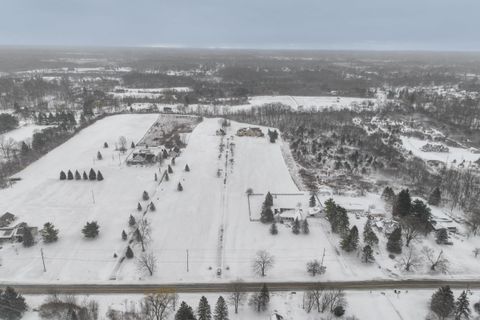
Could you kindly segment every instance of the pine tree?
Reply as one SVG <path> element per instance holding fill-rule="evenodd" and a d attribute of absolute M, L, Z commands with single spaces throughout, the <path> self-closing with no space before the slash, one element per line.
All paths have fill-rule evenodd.
<path fill-rule="evenodd" d="M 97 181 L 101 181 L 104 180 L 102 173 L 99 171 L 97 173 Z"/>
<path fill-rule="evenodd" d="M 449 286 L 445 286 L 438 289 L 432 296 L 430 305 L 430 309 L 441 319 L 445 319 L 454 313 L 455 309 L 454 297 L 452 292 Z"/>
<path fill-rule="evenodd" d="M 83 180 L 88 180 L 88 177 L 86 172 L 84 170 L 83 175 Z"/>
<path fill-rule="evenodd" d="M 437 206 L 440 204 L 441 200 L 441 192 L 439 188 L 437 187 L 436 186 L 430 195 L 428 200 L 428 204 L 435 206 Z"/>
<path fill-rule="evenodd" d="M 168 172 L 169 174 L 173 174 L 173 170 L 171 166 L 169 164 L 168 167 Z"/>
<path fill-rule="evenodd" d="M 131 147 L 133 150 L 135 148 L 135 144 L 132 140 Z"/>
<path fill-rule="evenodd" d="M 176 314 L 175 315 L 175 320 L 196 320 L 196 318 L 191 307 L 183 301 L 182 302 Z"/>
<path fill-rule="evenodd" d="M 154 173 L 154 181 L 158 181 L 158 178 L 157 173 Z"/>
<path fill-rule="evenodd" d="M 341 243 L 341 248 L 346 251 L 349 252 L 356 250 L 358 246 L 359 239 L 358 228 L 354 225 L 350 230 L 349 232 L 344 234 Z"/>
<path fill-rule="evenodd" d="M 216 304 L 214 314 L 214 320 L 228 320 L 228 308 L 226 303 L 223 297 L 221 296 L 219 296 L 219 297 Z"/>
<path fill-rule="evenodd" d="M 103 147 L 106 148 L 108 148 L 109 147 L 107 142 L 104 142 L 104 143 Z"/>
<path fill-rule="evenodd" d="M 371 222 L 372 221 L 368 220 L 367 221 L 364 228 L 363 237 L 364 242 L 371 247 L 378 245 L 379 240 L 377 236 L 373 230 L 371 226 Z"/>
<path fill-rule="evenodd" d="M 133 250 L 132 250 L 130 246 L 127 246 L 127 249 L 125 255 L 128 259 L 132 259 L 134 256 Z"/>
<path fill-rule="evenodd" d="M 35 242 L 34 241 L 33 234 L 32 236 L 31 230 L 28 226 L 24 226 L 23 228 L 23 232 L 22 241 L 24 247 L 29 247 L 33 246 Z"/>
<path fill-rule="evenodd" d="M 96 174 L 94 170 L 92 169 L 94 168 L 91 168 L 89 174 L 89 180 L 93 181 L 96 180 Z"/>
<path fill-rule="evenodd" d="M 60 180 L 66 180 L 66 175 L 64 171 L 61 171 L 60 174 Z"/>
<path fill-rule="evenodd" d="M 273 223 L 272 224 L 270 228 L 270 234 L 275 235 L 279 234 L 278 233 L 278 229 L 276 224 L 275 222 Z"/>
<path fill-rule="evenodd" d="M 392 253 L 400 254 L 402 251 L 402 232 L 401 227 L 398 227 L 389 235 L 387 243 L 387 250 Z"/>
<path fill-rule="evenodd" d="M 151 212 L 152 210 L 152 212 L 156 210 L 156 208 L 153 202 L 151 202 L 149 208 Z"/>
<path fill-rule="evenodd" d="M 269 223 L 274 221 L 274 217 L 273 212 L 270 207 L 263 207 L 261 214 L 260 221 L 264 223 Z"/>
<path fill-rule="evenodd" d="M 82 228 L 82 232 L 86 238 L 95 238 L 98 236 L 99 232 L 99 227 L 96 221 L 91 221 L 93 222 L 87 222 L 83 229 Z"/>
<path fill-rule="evenodd" d="M 293 224 L 292 227 L 292 233 L 296 234 L 297 236 L 300 232 L 300 221 L 297 219 L 295 219 Z"/>
<path fill-rule="evenodd" d="M 171 160 L 171 165 L 174 166 L 175 165 L 176 157 L 173 157 Z"/>
<path fill-rule="evenodd" d="M 128 237 L 126 232 L 124 231 L 126 230 L 122 230 L 121 236 L 123 241 L 127 240 Z"/>
<path fill-rule="evenodd" d="M 309 229 L 309 224 L 307 220 L 308 219 L 306 219 L 302 221 L 302 230 L 303 234 L 309 234 L 310 230 Z"/>
<path fill-rule="evenodd" d="M 142 211 L 143 208 L 142 207 L 140 203 L 137 203 L 137 211 Z"/>
<path fill-rule="evenodd" d="M 74 178 L 73 174 L 70 169 L 69 171 L 68 169 L 67 178 L 69 180 L 73 180 Z"/>
<path fill-rule="evenodd" d="M 59 230 L 57 229 L 55 229 L 54 225 L 49 222 L 47 222 L 46 224 L 45 222 L 43 229 L 41 230 L 41 234 L 44 242 L 47 243 L 49 243 L 54 242 L 58 240 L 58 234 Z"/>
<path fill-rule="evenodd" d="M 27 305 L 23 296 L 18 293 L 11 287 L 7 287 L 3 293 L 0 289 L 0 318 L 8 320 L 16 320 L 21 319 L 23 314 L 27 309 Z"/>
<path fill-rule="evenodd" d="M 185 166 L 185 170 L 186 172 L 190 172 L 190 169 L 187 163 Z"/>
<path fill-rule="evenodd" d="M 211 309 L 207 299 L 205 296 L 201 296 L 197 310 L 197 312 L 198 320 L 211 320 L 212 316 L 211 313 Z"/>
<path fill-rule="evenodd" d="M 394 202 L 396 197 L 394 192 L 393 189 L 387 186 L 384 190 L 381 196 L 382 200 L 384 200 L 387 204 L 392 205 L 393 205 Z"/>
<path fill-rule="evenodd" d="M 103 158 L 102 154 L 101 154 L 99 150 L 97 153 L 97 160 L 102 160 Z"/>
<path fill-rule="evenodd" d="M 471 313 L 469 301 L 467 294 L 468 293 L 464 290 L 457 299 L 456 303 L 455 304 L 455 320 L 471 319 Z"/>
<path fill-rule="evenodd" d="M 316 205 L 316 199 L 314 194 L 312 194 L 309 200 L 309 206 L 311 207 L 315 207 Z"/>
<path fill-rule="evenodd" d="M 136 221 L 134 217 L 132 216 L 134 215 L 130 215 L 129 220 L 129 226 L 132 227 L 136 224 Z"/>
<path fill-rule="evenodd" d="M 24 142 L 26 141 L 22 141 L 21 145 L 20 154 L 22 158 L 26 157 L 30 152 L 31 150 L 29 146 Z"/>
<path fill-rule="evenodd" d="M 75 180 L 81 180 L 82 179 L 80 174 L 77 169 L 75 172 Z"/>
<path fill-rule="evenodd" d="M 393 206 L 392 213 L 394 216 L 405 217 L 409 215 L 411 211 L 411 199 L 408 188 L 403 190 L 401 190 L 396 199 Z"/>
<path fill-rule="evenodd" d="M 169 181 L 169 176 L 167 171 L 165 174 L 165 181 Z"/>
<path fill-rule="evenodd" d="M 177 186 L 177 191 L 183 191 L 183 187 L 181 183 L 179 182 Z"/>
<path fill-rule="evenodd" d="M 269 207 L 273 206 L 273 198 L 270 192 L 267 192 L 264 203 L 263 202 L 264 207 Z"/>
<path fill-rule="evenodd" d="M 150 199 L 149 196 L 148 192 L 147 191 L 143 191 L 142 198 L 145 202 L 146 201 Z"/>
<path fill-rule="evenodd" d="M 373 251 L 370 245 L 365 245 L 362 251 L 362 261 L 365 263 L 373 262 L 375 259 L 373 255 Z"/>

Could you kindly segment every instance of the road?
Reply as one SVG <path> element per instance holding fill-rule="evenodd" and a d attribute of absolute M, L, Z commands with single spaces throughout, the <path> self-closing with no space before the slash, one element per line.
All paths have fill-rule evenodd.
<path fill-rule="evenodd" d="M 23 294 L 48 294 L 52 293 L 65 294 L 143 294 L 157 292 L 198 293 L 217 293 L 230 291 L 231 283 L 227 282 L 210 283 L 146 284 L 32 284 L 0 282 L 0 289 L 7 286 L 11 286 Z M 346 281 L 324 282 L 265 282 L 271 291 L 301 291 L 308 290 L 315 287 L 332 288 L 347 290 L 383 290 L 406 289 L 410 290 L 419 289 L 435 289 L 441 286 L 448 285 L 453 288 L 463 289 L 467 288 L 474 289 L 480 289 L 480 280 L 377 280 L 373 281 Z M 264 282 L 242 282 L 242 290 L 246 292 L 258 291 L 262 286 Z"/>

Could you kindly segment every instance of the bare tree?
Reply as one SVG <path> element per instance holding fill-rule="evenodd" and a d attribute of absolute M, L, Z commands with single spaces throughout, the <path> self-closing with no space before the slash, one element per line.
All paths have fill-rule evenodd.
<path fill-rule="evenodd" d="M 153 275 L 156 270 L 157 264 L 157 260 L 154 254 L 151 252 L 145 253 L 144 251 L 137 260 L 137 267 L 139 271 L 139 272 L 149 274 L 150 276 L 154 276 Z"/>
<path fill-rule="evenodd" d="M 263 278 L 266 274 L 266 271 L 273 267 L 274 263 L 274 257 L 265 250 L 261 250 L 257 252 L 253 265 L 253 270 L 256 274 L 262 276 Z"/>
<path fill-rule="evenodd" d="M 119 142 L 119 150 L 124 153 L 127 149 L 127 141 L 125 137 L 124 136 L 120 136 L 119 139 L 118 144 Z"/>
<path fill-rule="evenodd" d="M 322 297 L 324 289 L 320 284 L 313 286 L 311 290 L 305 292 L 304 301 L 304 308 L 308 313 L 312 310 L 315 305 L 316 307 L 318 312 L 321 312 L 322 307 L 323 309 L 327 308 L 322 306 Z"/>
<path fill-rule="evenodd" d="M 141 304 L 142 312 L 144 319 L 149 320 L 164 320 L 168 319 L 170 314 L 174 311 L 174 308 L 178 299 L 178 295 L 174 293 L 157 293 L 145 296 Z"/>
<path fill-rule="evenodd" d="M 402 228 L 402 232 L 405 240 L 405 247 L 409 247 L 411 241 L 415 240 L 416 239 L 420 236 L 420 225 L 418 220 L 414 217 L 407 217 L 405 218 L 404 218 L 401 224 Z"/>
<path fill-rule="evenodd" d="M 325 292 L 324 293 L 321 298 L 320 305 L 320 312 L 324 312 L 328 307 L 332 313 L 337 306 L 344 306 L 346 305 L 345 294 L 342 289 L 332 289 Z"/>
<path fill-rule="evenodd" d="M 229 298 L 229 302 L 234 306 L 235 312 L 237 315 L 239 305 L 240 305 L 245 301 L 246 297 L 246 292 L 243 291 L 243 281 L 239 279 L 234 282 L 232 282 L 230 289 L 231 292 Z"/>
<path fill-rule="evenodd" d="M 149 243 L 151 238 L 150 239 L 151 234 L 150 223 L 145 217 L 138 222 L 138 226 L 136 231 L 135 232 L 136 237 L 138 242 L 140 242 L 142 247 L 142 252 L 145 252 L 145 248 L 148 243 Z"/>
<path fill-rule="evenodd" d="M 5 159 L 9 162 L 11 161 L 16 151 L 15 146 L 16 148 L 16 142 L 11 138 L 6 139 L 4 136 L 0 136 L 0 148 L 2 152 Z"/>
<path fill-rule="evenodd" d="M 438 271 L 444 273 L 448 272 L 448 266 L 449 262 L 448 260 L 444 255 L 442 249 L 438 254 L 435 254 L 434 250 L 428 247 L 423 247 L 422 252 L 425 256 L 429 263 L 431 272 L 432 271 Z"/>
<path fill-rule="evenodd" d="M 321 263 L 317 260 L 313 260 L 309 262 L 308 262 L 306 266 L 307 268 L 307 272 L 311 274 L 312 276 L 316 276 L 317 274 L 321 274 L 325 273 L 326 269 L 325 267 L 321 265 Z"/>
<path fill-rule="evenodd" d="M 397 264 L 398 267 L 406 271 L 412 271 L 418 267 L 421 263 L 421 260 L 418 255 L 414 249 L 414 248 L 410 247 L 407 252 L 404 253 Z"/>

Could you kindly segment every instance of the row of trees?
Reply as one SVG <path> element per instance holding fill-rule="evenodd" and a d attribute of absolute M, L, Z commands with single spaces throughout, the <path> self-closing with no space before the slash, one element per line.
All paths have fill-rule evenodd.
<path fill-rule="evenodd" d="M 97 181 L 101 181 L 105 179 L 99 169 L 96 173 L 92 168 L 91 168 L 88 175 L 84 170 L 83 175 L 81 175 L 79 171 L 77 170 L 76 169 L 74 175 L 71 170 L 68 170 L 66 174 L 63 170 L 60 173 L 60 180 L 80 180 L 84 180 Z"/>
<path fill-rule="evenodd" d="M 449 318 L 453 316 L 455 320 L 464 320 L 471 319 L 472 315 L 468 296 L 470 291 L 463 290 L 456 300 L 452 291 L 449 286 L 445 286 L 440 288 L 432 295 L 430 303 L 430 308 L 431 312 L 437 316 L 440 320 L 444 320 Z M 476 312 L 480 314 L 480 303 L 476 303 L 474 306 Z"/>

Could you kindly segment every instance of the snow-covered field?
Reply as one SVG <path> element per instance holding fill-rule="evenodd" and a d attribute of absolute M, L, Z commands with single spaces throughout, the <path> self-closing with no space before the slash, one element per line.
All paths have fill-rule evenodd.
<path fill-rule="evenodd" d="M 388 289 L 388 291 L 346 291 L 346 316 L 355 316 L 360 320 L 391 320 L 424 319 L 429 312 L 429 305 L 431 296 L 434 290 L 418 290 L 402 291 L 399 295 Z M 258 313 L 245 303 L 239 307 L 239 313 L 235 315 L 233 306 L 229 305 L 229 320 L 259 320 L 270 319 L 270 315 L 275 312 L 284 317 L 284 320 L 319 320 L 322 314 L 317 313 L 315 309 L 308 313 L 302 308 L 304 292 L 271 292 L 270 297 L 270 303 L 267 311 Z M 138 302 L 142 299 L 142 295 L 92 295 L 88 296 L 78 296 L 76 301 L 91 300 L 99 301 L 99 320 L 106 319 L 105 315 L 109 307 L 115 310 L 124 311 L 133 309 L 140 310 Z M 201 294 L 179 294 L 179 302 L 184 301 L 196 310 Z M 45 296 L 30 296 L 26 296 L 27 302 L 34 309 L 43 303 Z M 204 294 L 208 300 L 212 310 L 219 296 L 228 297 L 228 293 L 218 294 Z M 469 296 L 471 306 L 480 300 L 480 292 L 474 291 Z M 29 311 L 24 315 L 24 320 L 38 320 L 38 314 L 33 311 Z M 330 313 L 325 312 L 322 316 L 329 320 Z M 456 297 L 460 294 L 462 290 L 453 290 Z M 169 319 L 174 319 L 173 313 Z M 476 314 L 472 310 L 472 315 Z"/>
<path fill-rule="evenodd" d="M 124 98 L 128 97 L 135 98 L 158 98 L 163 96 L 165 92 L 189 92 L 193 90 L 188 87 L 180 87 L 158 88 L 126 88 L 120 87 L 122 88 L 116 88 L 114 92 L 108 93 L 117 98 Z"/>
<path fill-rule="evenodd" d="M 427 160 L 432 160 L 441 161 L 447 164 L 452 164 L 454 161 L 457 165 L 465 161 L 465 166 L 480 159 L 480 154 L 471 152 L 471 151 L 465 148 L 449 147 L 449 152 L 425 152 L 420 149 L 429 141 L 422 140 L 414 137 L 401 136 L 402 143 L 404 148 L 412 152 L 416 156 L 422 159 Z M 443 143 L 435 142 L 435 144 L 441 144 Z"/>
<path fill-rule="evenodd" d="M 48 127 L 50 126 L 48 126 L 31 124 L 27 124 L 25 125 L 0 135 L 0 139 L 2 139 L 2 137 L 6 140 L 12 139 L 16 141 L 16 142 L 20 142 L 31 138 L 36 131 L 39 131 Z"/>

